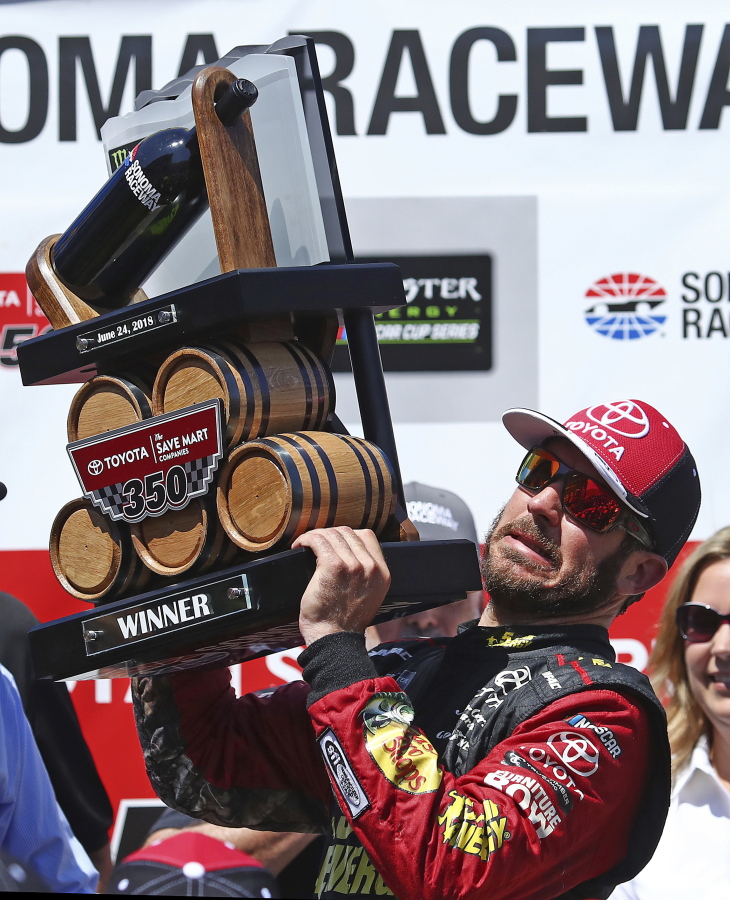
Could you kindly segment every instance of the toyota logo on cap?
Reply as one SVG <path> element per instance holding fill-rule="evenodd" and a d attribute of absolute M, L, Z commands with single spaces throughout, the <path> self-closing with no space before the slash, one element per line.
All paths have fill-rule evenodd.
<path fill-rule="evenodd" d="M 586 737 L 575 732 L 564 731 L 551 735 L 547 741 L 552 750 L 567 767 L 576 774 L 584 776 L 590 776 L 598 770 L 599 752 L 595 745 Z"/>
<path fill-rule="evenodd" d="M 625 437 L 634 438 L 641 438 L 647 435 L 650 429 L 649 419 L 645 411 L 636 402 L 628 400 L 600 404 L 587 409 L 587 416 L 599 425 Z"/>

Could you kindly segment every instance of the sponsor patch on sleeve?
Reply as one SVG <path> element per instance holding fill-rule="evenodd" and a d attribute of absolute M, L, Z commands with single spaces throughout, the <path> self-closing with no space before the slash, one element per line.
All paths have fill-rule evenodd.
<path fill-rule="evenodd" d="M 332 781 L 336 786 L 353 819 L 357 817 L 370 807 L 370 803 L 338 739 L 331 729 L 327 729 L 319 738 L 319 744 Z"/>
<path fill-rule="evenodd" d="M 599 764 L 599 753 L 593 742 L 583 735 L 576 732 L 562 731 L 552 734 L 547 741 L 548 747 L 562 762 L 571 772 L 586 777 L 590 776 L 598 770 Z"/>
<path fill-rule="evenodd" d="M 530 821 L 535 827 L 538 838 L 542 839 L 550 835 L 563 820 L 542 785 L 536 779 L 526 775 L 506 770 L 496 770 L 485 775 L 484 782 L 487 786 L 495 788 L 510 796 L 520 808 L 526 812 Z"/>
<path fill-rule="evenodd" d="M 621 755 L 622 749 L 613 731 L 605 726 L 596 725 L 582 714 L 578 714 L 566 720 L 573 728 L 585 729 L 593 731 L 608 752 L 610 756 L 616 759 Z"/>
<path fill-rule="evenodd" d="M 573 801 L 568 788 L 554 779 L 541 772 L 531 763 L 524 757 L 514 751 L 509 750 L 502 761 L 506 765 L 518 767 L 527 770 L 551 786 L 563 811 L 568 812 L 572 809 Z"/>
<path fill-rule="evenodd" d="M 507 819 L 493 801 L 487 798 L 482 801 L 460 794 L 455 789 L 448 793 L 449 803 L 437 819 L 443 843 L 471 855 L 478 856 L 486 862 L 491 854 L 501 849 L 505 840 L 510 840 L 511 834 L 506 829 Z"/>
<path fill-rule="evenodd" d="M 410 727 L 415 714 L 406 694 L 400 693 L 379 693 L 374 695 L 362 711 L 364 737 L 367 751 L 384 776 L 400 790 L 413 794 L 420 794 L 436 791 L 441 784 L 442 776 L 436 751 L 424 734 Z"/>

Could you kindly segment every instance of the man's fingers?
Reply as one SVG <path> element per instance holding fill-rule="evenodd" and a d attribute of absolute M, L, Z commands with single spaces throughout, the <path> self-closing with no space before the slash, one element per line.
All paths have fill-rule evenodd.
<path fill-rule="evenodd" d="M 375 534 L 370 530 L 359 530 L 351 532 L 351 546 L 361 562 L 366 565 L 372 577 L 377 572 L 380 579 L 387 587 L 390 583 L 390 572 L 382 552 L 382 548 Z"/>
<path fill-rule="evenodd" d="M 387 567 L 380 543 L 372 530 L 366 529 L 353 531 L 354 538 L 357 538 L 375 560 L 380 564 Z"/>
<path fill-rule="evenodd" d="M 354 533 L 352 529 L 342 526 L 337 527 L 321 528 L 308 531 L 301 535 L 293 542 L 292 547 L 305 546 L 310 546 L 314 543 L 324 545 L 322 542 L 335 546 L 348 546 L 348 542 L 344 539 L 343 534 L 346 532 Z"/>
<path fill-rule="evenodd" d="M 382 603 L 390 584 L 390 575 L 375 535 L 368 531 L 356 532 L 346 526 L 308 531 L 293 543 L 293 547 L 308 547 L 316 554 L 317 568 L 302 598 L 300 609 L 299 626 L 306 645 L 324 635 L 339 631 L 364 631 Z"/>
<path fill-rule="evenodd" d="M 369 554 L 362 541 L 351 528 L 343 526 L 324 529 L 317 529 L 303 534 L 293 542 L 292 547 L 306 546 L 313 550 L 317 557 L 335 554 L 349 564 L 359 561 L 363 561 Z"/>
<path fill-rule="evenodd" d="M 370 578 L 374 576 L 389 582 L 389 572 L 379 542 L 373 532 L 365 529 L 356 531 L 346 526 L 340 526 L 331 528 L 314 530 L 301 536 L 292 544 L 293 548 L 305 546 L 313 550 L 318 561 L 343 568 L 352 576 L 361 575 Z"/>
<path fill-rule="evenodd" d="M 307 547 L 313 551 L 318 561 L 327 561 L 333 563 L 339 561 L 350 566 L 354 565 L 358 559 L 349 542 L 343 534 L 344 528 L 331 528 L 327 529 L 317 529 L 303 534 L 292 544 L 292 548 Z"/>

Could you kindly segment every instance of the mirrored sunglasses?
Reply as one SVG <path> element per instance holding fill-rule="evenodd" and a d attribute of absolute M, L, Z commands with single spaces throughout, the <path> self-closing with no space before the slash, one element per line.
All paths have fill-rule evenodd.
<path fill-rule="evenodd" d="M 608 489 L 588 476 L 565 465 L 545 448 L 535 447 L 527 453 L 516 475 L 516 480 L 518 484 L 533 493 L 537 493 L 558 479 L 562 479 L 561 501 L 563 510 L 576 522 L 597 533 L 607 533 L 618 526 L 635 537 L 648 549 L 653 549 L 653 542 L 648 532 L 635 516 L 630 513 Z"/>

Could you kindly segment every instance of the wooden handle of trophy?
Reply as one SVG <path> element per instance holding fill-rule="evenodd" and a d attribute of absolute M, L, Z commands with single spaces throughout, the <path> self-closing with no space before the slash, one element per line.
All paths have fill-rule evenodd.
<path fill-rule="evenodd" d="M 379 537 L 381 541 L 398 542 L 403 542 L 420 541 L 420 535 L 416 528 L 400 505 L 397 505 L 389 521 L 385 524 Z"/>
<path fill-rule="evenodd" d="M 404 514 L 402 519 L 398 520 L 399 530 L 399 538 L 401 542 L 420 541 L 420 535 L 417 529 L 411 520 Z M 396 519 L 398 518 L 396 512 Z"/>
<path fill-rule="evenodd" d="M 68 289 L 60 280 L 55 273 L 52 262 L 53 248 L 60 235 L 56 234 L 45 238 L 38 246 L 26 265 L 26 280 L 33 296 L 54 329 L 58 329 L 95 318 L 108 310 L 95 309 Z M 137 303 L 148 299 L 145 293 L 140 288 L 130 302 Z"/>
<path fill-rule="evenodd" d="M 134 375 L 126 373 L 122 375 L 104 375 L 98 376 L 85 383 L 74 396 L 67 419 L 67 432 L 69 443 L 79 440 L 136 423 L 152 416 L 151 387 Z"/>
<path fill-rule="evenodd" d="M 194 82 L 191 95 L 221 270 L 223 273 L 242 268 L 276 267 L 276 262 L 250 115 L 248 110 L 230 126 L 224 126 L 217 117 L 214 104 L 237 77 L 229 70 L 221 67 L 209 66 L 200 72 Z"/>
<path fill-rule="evenodd" d="M 378 447 L 359 438 L 323 432 L 294 432 L 242 444 L 231 453 L 218 481 L 218 512 L 224 528 L 232 540 L 242 548 L 255 552 L 289 544 L 299 535 L 314 528 L 345 525 L 355 528 L 370 528 L 378 535 L 391 516 L 395 505 L 394 485 L 389 465 Z"/>
<path fill-rule="evenodd" d="M 149 571 L 141 564 L 132 547 L 128 526 L 112 521 L 103 515 L 86 499 L 80 498 L 68 503 L 59 511 L 52 526 L 49 546 L 51 562 L 57 578 L 66 591 L 75 597 L 89 602 L 108 601 L 118 598 L 126 592 L 138 592 L 151 580 Z"/>
<path fill-rule="evenodd" d="M 30 289 L 38 304 L 55 330 L 61 328 L 97 317 L 100 314 L 64 286 L 55 274 L 51 260 L 52 249 L 60 235 L 56 234 L 45 238 L 38 246 L 26 266 L 26 278 Z"/>

